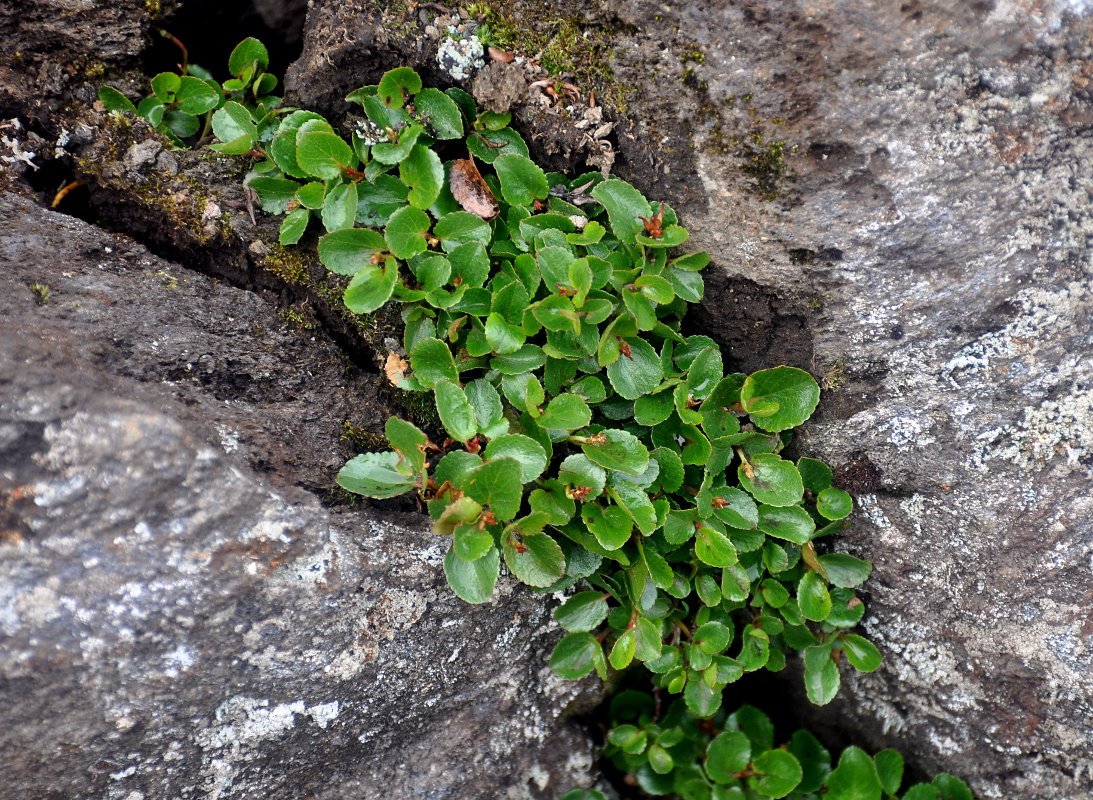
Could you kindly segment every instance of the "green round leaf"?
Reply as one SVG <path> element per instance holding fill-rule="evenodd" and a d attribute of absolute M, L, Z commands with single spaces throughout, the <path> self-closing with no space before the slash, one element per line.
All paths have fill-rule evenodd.
<path fill-rule="evenodd" d="M 279 233 L 279 243 L 284 246 L 297 243 L 304 233 L 309 222 L 311 212 L 306 208 L 297 208 L 287 214 L 281 225 Z"/>
<path fill-rule="evenodd" d="M 329 231 L 352 228 L 356 218 L 358 202 L 357 197 L 357 184 L 352 183 L 334 185 L 326 196 L 322 207 L 321 216 L 325 228 Z"/>
<path fill-rule="evenodd" d="M 940 796 L 939 800 L 973 800 L 972 793 L 968 787 L 963 781 L 956 777 L 947 773 L 941 773 L 936 776 L 932 782 L 933 786 L 937 787 L 940 792 Z"/>
<path fill-rule="evenodd" d="M 320 260 L 330 271 L 344 275 L 356 275 L 361 268 L 369 264 L 374 253 L 386 251 L 387 243 L 380 233 L 367 229 L 359 228 L 339 230 L 328 234 L 320 239 L 318 249 Z"/>
<path fill-rule="evenodd" d="M 655 623 L 645 617 L 638 617 L 633 630 L 636 638 L 635 649 L 635 657 L 642 662 L 652 661 L 660 657 L 662 652 L 662 642 L 660 630 Z"/>
<path fill-rule="evenodd" d="M 704 652 L 711 655 L 718 655 L 727 648 L 731 639 L 731 630 L 719 622 L 713 621 L 704 624 L 695 630 L 691 642 L 696 645 Z"/>
<path fill-rule="evenodd" d="M 508 323 L 500 313 L 493 312 L 488 315 L 485 327 L 486 340 L 492 351 L 498 354 L 508 354 L 518 351 L 524 344 L 525 336 L 522 328 Z"/>
<path fill-rule="evenodd" d="M 519 509 L 523 488 L 522 484 L 513 479 L 521 469 L 519 463 L 509 458 L 501 458 L 484 464 L 467 474 L 463 481 L 463 491 L 480 503 L 489 505 L 498 521 L 507 522 L 515 517 Z"/>
<path fill-rule="evenodd" d="M 806 619 L 818 622 L 825 620 L 832 611 L 832 600 L 826 585 L 823 580 L 817 573 L 808 571 L 801 579 L 797 589 L 798 604 L 802 613 Z"/>
<path fill-rule="evenodd" d="M 830 467 L 822 461 L 804 457 L 799 459 L 797 465 L 805 487 L 817 495 L 832 485 L 833 479 L 833 473 Z"/>
<path fill-rule="evenodd" d="M 434 389 L 437 410 L 442 423 L 449 434 L 453 439 L 465 443 L 477 434 L 477 422 L 474 411 L 461 387 L 449 380 L 444 379 L 437 382 Z"/>
<path fill-rule="evenodd" d="M 617 670 L 625 669 L 632 661 L 634 657 L 636 648 L 636 635 L 632 629 L 624 632 L 616 641 L 608 657 L 610 664 Z"/>
<path fill-rule="evenodd" d="M 477 242 L 484 246 L 488 246 L 492 235 L 489 225 L 480 217 L 472 213 L 464 211 L 455 211 L 445 215 L 439 219 L 434 228 L 433 232 L 441 241 L 443 249 L 448 252 L 452 252 L 456 247 L 471 242 Z"/>
<path fill-rule="evenodd" d="M 884 749 L 874 755 L 874 761 L 884 792 L 891 795 L 896 795 L 902 782 L 904 767 L 904 760 L 901 754 L 893 749 Z"/>
<path fill-rule="evenodd" d="M 586 490 L 582 492 L 584 501 L 593 499 L 601 494 L 605 485 L 606 473 L 603 468 L 594 463 L 583 454 L 573 454 L 566 457 L 559 468 L 558 479 L 568 487 Z"/>
<path fill-rule="evenodd" d="M 341 177 L 346 169 L 356 167 L 357 159 L 351 147 L 337 134 L 322 130 L 315 130 L 297 134 L 296 162 L 305 173 L 326 180 L 333 180 Z"/>
<path fill-rule="evenodd" d="M 371 153 L 375 163 L 394 165 L 407 158 L 424 130 L 421 125 L 411 124 L 406 126 L 399 132 L 397 141 L 393 143 L 389 142 L 381 142 L 372 146 Z"/>
<path fill-rule="evenodd" d="M 782 459 L 774 453 L 759 453 L 751 457 L 752 474 L 749 478 L 747 467 L 743 464 L 738 468 L 738 475 L 741 486 L 760 502 L 772 506 L 782 507 L 796 505 L 803 497 L 803 485 L 801 477 L 793 463 Z"/>
<path fill-rule="evenodd" d="M 692 713 L 701 718 L 707 718 L 713 716 L 721 705 L 722 699 L 722 693 L 718 690 L 712 689 L 701 677 L 698 673 L 691 673 L 684 691 L 684 698 L 686 706 Z"/>
<path fill-rule="evenodd" d="M 603 654 L 599 643 L 590 633 L 573 633 L 560 640 L 554 649 L 550 661 L 550 668 L 563 679 L 576 680 L 588 675 L 596 666 L 597 659 L 602 662 Z"/>
<path fill-rule="evenodd" d="M 372 266 L 363 267 L 356 274 L 344 292 L 343 301 L 348 309 L 356 313 L 370 313 L 383 306 L 392 295 L 397 279 L 397 265 L 393 259 L 387 259 L 383 268 Z"/>
<path fill-rule="evenodd" d="M 181 80 L 178 74 L 167 72 L 162 72 L 153 77 L 151 81 L 151 88 L 156 98 L 163 103 L 170 103 L 175 99 L 175 95 L 181 84 Z"/>
<path fill-rule="evenodd" d="M 760 504 L 758 511 L 758 529 L 771 536 L 801 545 L 809 543 L 815 530 L 815 524 L 811 516 L 801 506 L 775 507 Z"/>
<path fill-rule="evenodd" d="M 490 359 L 490 366 L 505 375 L 517 375 L 537 369 L 544 365 L 546 357 L 541 347 L 530 344 L 525 344 L 515 352 L 496 356 Z"/>
<path fill-rule="evenodd" d="M 520 434 L 506 434 L 495 438 L 489 442 L 485 449 L 484 454 L 487 461 L 503 458 L 510 458 L 516 461 L 520 466 L 520 483 L 528 483 L 541 475 L 548 462 L 548 458 L 543 446 L 530 437 Z M 510 476 L 514 481 L 517 476 Z"/>
<path fill-rule="evenodd" d="M 419 475 L 425 473 L 425 453 L 424 449 L 428 441 L 426 435 L 411 423 L 392 416 L 385 425 L 385 434 L 392 448 L 401 454 L 412 468 L 414 473 Z"/>
<path fill-rule="evenodd" d="M 667 750 L 659 745 L 654 744 L 649 747 L 647 755 L 649 765 L 657 774 L 666 774 L 671 772 L 675 765 L 673 758 Z"/>
<path fill-rule="evenodd" d="M 695 555 L 701 562 L 714 567 L 729 567 L 737 563 L 738 559 L 737 553 L 731 541 L 722 533 L 712 528 L 704 526 L 697 530 L 695 540 Z"/>
<path fill-rule="evenodd" d="M 565 560 L 561 549 L 555 540 L 545 533 L 540 533 L 535 535 L 521 537 L 519 541 L 512 535 L 506 535 L 503 539 L 503 551 L 506 564 L 515 577 L 527 585 L 542 588 L 549 587 L 565 575 Z"/>
<path fill-rule="evenodd" d="M 397 468 L 402 460 L 399 454 L 394 452 L 362 454 L 352 459 L 343 466 L 336 479 L 337 484 L 348 491 L 374 498 L 381 499 L 397 496 L 414 488 L 415 478 L 411 475 L 406 474 L 409 470 L 401 471 Z"/>
<path fill-rule="evenodd" d="M 648 468 L 649 453 L 645 446 L 631 433 L 616 429 L 605 429 L 596 436 L 604 438 L 603 443 L 581 443 L 581 450 L 592 461 L 606 469 L 615 470 L 635 476 L 641 475 Z"/>
<path fill-rule="evenodd" d="M 814 412 L 819 400 L 819 388 L 815 380 L 805 371 L 793 367 L 781 366 L 775 368 L 754 373 L 747 378 L 741 388 L 740 402 L 759 428 L 772 432 L 778 432 L 801 425 Z"/>
<path fill-rule="evenodd" d="M 841 682 L 840 674 L 836 663 L 831 659 L 829 650 L 825 647 L 811 647 L 806 650 L 806 664 L 804 676 L 807 698 L 813 703 L 820 706 L 825 705 L 831 701 L 837 693 Z M 820 651 L 821 655 L 815 664 L 810 664 L 808 658 L 810 651 Z"/>
<path fill-rule="evenodd" d="M 444 180 L 444 167 L 439 157 L 432 149 L 416 143 L 405 158 L 399 164 L 399 174 L 402 181 L 411 188 L 407 199 L 411 205 L 419 209 L 427 209 L 434 204 L 439 196 Z"/>
<path fill-rule="evenodd" d="M 203 114 L 217 107 L 223 96 L 215 90 L 206 82 L 188 75 L 181 77 L 179 88 L 175 96 L 178 110 L 186 114 L 197 115 Z"/>
<path fill-rule="evenodd" d="M 845 491 L 830 487 L 819 492 L 816 501 L 816 509 L 819 514 L 829 520 L 836 520 L 843 519 L 851 513 L 853 506 L 853 501 L 850 495 Z"/>
<path fill-rule="evenodd" d="M 789 751 L 796 757 L 802 768 L 803 776 L 797 790 L 802 793 L 814 792 L 820 788 L 824 779 L 830 773 L 830 754 L 816 737 L 806 730 L 800 729 L 791 736 L 789 743 Z"/>
<path fill-rule="evenodd" d="M 571 632 L 582 632 L 595 630 L 606 618 L 609 608 L 603 593 L 598 591 L 585 591 L 571 597 L 555 610 L 554 617 L 562 627 Z"/>
<path fill-rule="evenodd" d="M 850 588 L 858 586 L 868 578 L 871 570 L 871 563 L 846 554 L 835 553 L 818 556 L 818 560 L 825 572 L 830 583 L 837 587 Z"/>
<path fill-rule="evenodd" d="M 591 421 L 591 411 L 583 398 L 575 394 L 565 393 L 552 398 L 543 413 L 538 420 L 538 424 L 545 429 L 558 429 L 570 431 L 588 425 Z"/>
<path fill-rule="evenodd" d="M 803 775 L 801 766 L 793 755 L 785 750 L 775 749 L 763 752 L 752 761 L 752 769 L 756 774 L 749 779 L 749 785 L 756 791 L 774 798 L 782 798 L 791 792 L 800 782 Z"/>
<path fill-rule="evenodd" d="M 196 116 L 179 111 L 168 111 L 164 114 L 163 121 L 163 125 L 172 133 L 180 139 L 185 139 L 197 133 L 201 125 Z"/>
<path fill-rule="evenodd" d="M 224 143 L 216 148 L 221 152 L 231 155 L 237 155 L 245 153 L 252 149 L 257 135 L 257 127 L 248 110 L 236 101 L 228 101 L 212 115 L 211 123 L 214 135 Z"/>
<path fill-rule="evenodd" d="M 496 548 L 491 548 L 485 555 L 471 562 L 461 559 L 450 548 L 444 559 L 444 569 L 449 584 L 457 596 L 469 603 L 475 604 L 488 602 L 492 597 L 494 586 L 499 575 L 500 555 Z"/>
<path fill-rule="evenodd" d="M 627 399 L 634 400 L 650 393 L 660 384 L 664 376 L 660 357 L 652 346 L 642 338 L 624 338 L 623 343 L 629 348 L 629 356 L 622 348 L 620 357 L 607 367 L 608 378 L 618 394 Z"/>
<path fill-rule="evenodd" d="M 608 179 L 597 184 L 591 191 L 591 196 L 604 206 L 608 213 L 611 229 L 620 241 L 633 244 L 638 233 L 644 231 L 644 226 L 638 216 L 647 217 L 653 216 L 650 204 L 638 190 L 624 181 L 617 179 Z"/>
<path fill-rule="evenodd" d="M 435 338 L 425 338 L 418 342 L 411 353 L 410 360 L 414 375 L 421 384 L 428 388 L 434 388 L 441 380 L 458 381 L 458 372 L 455 366 L 454 359 L 447 344 Z"/>
<path fill-rule="evenodd" d="M 454 533 L 451 552 L 464 561 L 473 562 L 489 554 L 494 548 L 494 540 L 492 535 L 487 531 L 480 530 L 476 524 L 462 524 L 455 528 Z M 468 501 L 480 510 L 481 506 L 466 496 L 455 502 Z"/>
<path fill-rule="evenodd" d="M 435 133 L 437 139 L 443 140 L 460 138 L 463 134 L 463 121 L 459 106 L 450 96 L 433 87 L 426 87 L 417 93 L 414 100 L 414 105 L 425 121 Z"/>
<path fill-rule="evenodd" d="M 276 177 L 256 176 L 245 182 L 258 196 L 259 202 L 263 210 L 271 214 L 284 214 L 288 205 L 294 198 L 301 185 L 295 181 Z"/>
<path fill-rule="evenodd" d="M 269 67 L 269 58 L 267 49 L 257 38 L 247 37 L 234 48 L 229 57 L 229 73 L 237 77 L 257 62 L 258 71 L 263 71 Z"/>
<path fill-rule="evenodd" d="M 422 80 L 415 71 L 408 67 L 398 67 L 385 73 L 381 78 L 377 88 L 377 97 L 388 107 L 397 109 L 402 108 L 408 96 L 417 94 L 422 88 Z"/>
<path fill-rule="evenodd" d="M 851 746 L 844 750 L 835 769 L 828 777 L 824 784 L 826 788 L 825 798 L 832 800 L 880 800 L 882 788 L 873 760 L 865 751 L 855 746 Z"/>
<path fill-rule="evenodd" d="M 864 672 L 873 672 L 880 666 L 882 659 L 880 652 L 873 644 L 863 637 L 855 634 L 846 634 L 840 639 L 848 661 L 857 669 Z"/>
<path fill-rule="evenodd" d="M 742 731 L 724 731 L 711 740 L 706 749 L 705 765 L 707 774 L 712 781 L 721 784 L 727 784 L 737 779 L 736 774 L 745 770 L 751 760 L 751 742 Z"/>
<path fill-rule="evenodd" d="M 545 175 L 542 169 L 525 156 L 516 154 L 502 154 L 493 162 L 501 187 L 502 195 L 509 204 L 515 206 L 529 206 L 537 199 L 547 198 L 549 189 Z"/>
<path fill-rule="evenodd" d="M 633 528 L 633 520 L 624 510 L 615 505 L 610 505 L 602 507 L 595 503 L 586 503 L 581 510 L 581 518 L 585 525 L 602 547 L 608 551 L 616 550 L 629 541 Z"/>
<path fill-rule="evenodd" d="M 403 206 L 392 214 L 385 229 L 384 236 L 391 253 L 401 259 L 408 259 L 427 250 L 427 243 L 423 234 L 429 230 L 430 220 L 426 212 L 411 206 Z"/>

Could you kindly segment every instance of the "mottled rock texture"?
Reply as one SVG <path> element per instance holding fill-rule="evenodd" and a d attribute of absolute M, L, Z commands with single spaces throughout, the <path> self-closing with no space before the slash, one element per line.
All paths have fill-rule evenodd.
<path fill-rule="evenodd" d="M 417 516 L 379 517 L 365 510 L 328 509 L 299 485 L 327 486 L 346 454 L 340 428 L 369 401 L 336 348 L 288 325 L 256 295 L 233 289 L 154 257 L 133 242 L 2 194 L 0 214 L 0 570 L 0 750 L 6 760 L 0 798 L 404 798 L 548 797 L 587 778 L 592 745 L 561 713 L 589 687 L 557 680 L 545 666 L 554 640 L 547 599 L 504 583 L 493 604 L 469 607 L 450 594 L 442 575 L 440 543 Z"/>
<path fill-rule="evenodd" d="M 887 659 L 874 676 L 849 676 L 831 708 L 801 713 L 868 747 L 898 746 L 921 773 L 943 769 L 967 778 L 981 798 L 1084 800 L 1093 794 L 1093 471 L 1093 349 L 1090 238 L 1093 6 L 1087 0 L 646 2 L 642 0 L 497 1 L 527 28 L 570 15 L 611 38 L 610 62 L 629 102 L 610 138 L 619 174 L 677 208 L 695 247 L 713 252 L 706 300 L 690 324 L 722 342 L 729 364 L 745 371 L 784 362 L 811 369 L 826 387 L 819 415 L 796 446 L 832 462 L 862 508 L 841 544 L 874 561 L 866 626 Z M 431 541 L 416 518 L 362 525 L 363 512 L 324 509 L 300 487 L 321 490 L 345 453 L 339 426 L 382 406 L 374 379 L 337 383 L 342 356 L 327 344 L 295 337 L 251 295 L 214 284 L 117 241 L 84 272 L 61 246 L 112 241 L 92 228 L 7 203 L 4 219 L 34 219 L 49 278 L 6 254 L 3 388 L 5 587 L 29 588 L 3 605 L 4 761 L 36 796 L 179 796 L 239 792 L 276 797 L 275 785 L 332 797 L 408 796 L 492 797 L 524 785 L 571 745 L 537 747 L 540 736 L 574 736 L 548 722 L 569 696 L 538 675 L 550 642 L 531 638 L 545 620 L 539 598 L 515 591 L 472 617 L 440 585 Z M 71 165 L 112 225 L 237 286 L 272 290 L 289 311 L 323 293 L 269 277 L 248 245 L 271 226 L 228 211 L 217 236 L 194 243 L 203 208 L 159 226 L 154 193 L 178 194 L 158 159 L 139 180 L 110 179 L 144 131 L 113 149 L 89 107 L 101 69 L 133 95 L 143 81 L 133 68 L 151 22 L 145 2 L 127 0 L 93 16 L 72 0 L 38 0 L 0 13 L 0 107 L 40 137 L 6 132 L 45 164 L 64 129 L 75 137 Z M 313 0 L 301 55 L 285 81 L 291 100 L 339 117 L 345 93 L 401 62 L 442 80 L 426 28 L 438 9 L 348 0 Z M 559 115 L 531 106 L 512 110 L 533 150 L 551 168 L 581 173 L 601 147 Z M 484 654 L 512 630 L 515 673 L 460 650 L 473 679 L 437 677 L 451 652 L 477 640 Z M 147 298 L 167 295 L 159 270 L 204 301 L 152 318 Z M 293 357 L 335 382 L 322 401 L 292 405 L 301 385 Z M 46 200 L 57 190 L 16 157 L 0 178 Z M 142 264 L 134 299 L 117 302 L 118 264 Z M 227 186 L 229 168 L 181 159 L 184 173 Z M 481 745 L 447 739 L 445 724 L 492 732 Z M 238 346 L 255 320 L 273 339 L 269 349 Z M 215 582 L 198 584 L 191 570 L 219 552 Z M 61 602 L 79 592 L 98 603 L 98 617 Z M 76 695 L 85 701 L 59 720 L 47 705 Z M 407 671 L 404 691 L 384 688 L 398 664 Z M 51 286 L 51 301 L 40 307 L 27 282 Z M 140 552 L 158 556 L 150 576 L 134 567 Z M 544 721 L 505 736 L 525 712 Z M 4 254 L 36 249 L 9 234 Z M 155 585 L 156 594 L 123 595 L 124 587 Z M 353 352 L 352 329 L 341 328 L 342 352 Z"/>

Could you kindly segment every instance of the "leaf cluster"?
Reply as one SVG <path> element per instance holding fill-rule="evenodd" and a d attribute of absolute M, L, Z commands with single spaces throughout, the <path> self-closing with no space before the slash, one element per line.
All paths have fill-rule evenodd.
<path fill-rule="evenodd" d="M 260 137 L 258 131 L 267 129 L 274 119 L 274 110 L 281 104 L 281 98 L 273 95 L 279 80 L 268 71 L 269 59 L 266 47 L 255 38 L 247 38 L 237 45 L 229 57 L 229 71 L 232 77 L 222 83 L 217 82 L 209 72 L 196 64 L 183 64 L 178 72 L 161 72 L 151 80 L 152 93 L 135 106 L 124 94 L 109 86 L 101 87 L 98 97 L 107 111 L 133 113 L 146 119 L 177 146 L 183 146 L 183 141 L 201 132 L 202 138 L 212 129 L 223 142 L 215 148 L 230 155 L 249 152 Z"/>
<path fill-rule="evenodd" d="M 567 631 L 550 660 L 555 673 L 570 679 L 644 662 L 658 685 L 684 697 L 689 712 L 706 718 L 718 711 L 723 687 L 755 669 L 781 670 L 787 651 L 804 651 L 807 694 L 815 703 L 827 703 L 838 689 L 841 657 L 860 670 L 876 670 L 881 656 L 870 642 L 850 632 L 865 610 L 853 590 L 869 575 L 869 563 L 844 554 L 818 554 L 813 541 L 838 529 L 852 508 L 850 495 L 832 486 L 832 471 L 819 460 L 782 458 L 790 430 L 805 421 L 818 404 L 819 388 L 808 372 L 784 366 L 749 374 L 725 373 L 720 350 L 711 338 L 680 332 L 687 305 L 701 300 L 706 253 L 677 254 L 688 235 L 667 203 L 653 204 L 629 183 L 595 173 L 572 179 L 539 169 L 506 115 L 480 111 L 465 91 L 426 88 L 414 70 L 398 68 L 346 98 L 362 107 L 367 120 L 347 141 L 320 115 L 297 109 L 249 110 L 228 103 L 212 117 L 221 151 L 262 155 L 246 180 L 267 211 L 285 215 L 280 241 L 296 242 L 314 218 L 326 229 L 317 250 L 327 269 L 350 278 L 343 300 L 353 312 L 372 312 L 391 300 L 401 303 L 407 363 L 394 371 L 399 387 L 431 394 L 448 439 L 436 444 L 410 423 L 392 418 L 386 428 L 391 451 L 358 455 L 343 467 L 337 481 L 346 490 L 381 499 L 415 490 L 427 504 L 436 532 L 452 539 L 443 566 L 458 596 L 473 604 L 490 600 L 503 562 L 514 577 L 535 588 L 555 593 L 585 581 L 595 589 L 574 594 L 555 614 Z M 217 124 L 217 115 L 251 114 L 237 125 Z"/>
<path fill-rule="evenodd" d="M 644 663 L 655 694 L 626 690 L 612 699 L 606 754 L 649 795 L 673 794 L 685 799 L 972 800 L 965 784 L 948 774 L 901 792 L 904 760 L 892 749 L 871 756 L 853 746 L 836 760 L 804 729 L 776 747 L 770 718 L 749 705 L 730 713 L 721 707 L 723 689 L 749 671 L 783 669 L 788 652 L 802 651 L 807 695 L 815 704 L 829 703 L 839 688 L 841 662 L 872 672 L 882 660 L 876 647 L 852 630 L 865 611 L 854 590 L 868 578 L 870 563 L 845 554 L 819 552 L 816 540 L 839 529 L 853 509 L 849 494 L 833 486 L 833 471 L 820 460 L 783 458 L 791 430 L 811 416 L 820 391 L 810 374 L 784 365 L 746 375 L 725 372 L 720 349 L 707 336 L 682 334 L 681 320 L 689 304 L 701 301 L 707 253 L 678 253 L 688 235 L 667 203 L 653 204 L 629 183 L 595 173 L 573 179 L 538 168 L 506 115 L 480 111 L 462 90 L 425 88 L 415 71 L 400 67 L 346 97 L 363 109 L 364 121 L 346 139 L 318 113 L 281 106 L 262 43 L 247 38 L 230 54 L 230 79 L 219 85 L 198 66 L 158 75 L 139 107 L 108 86 L 99 92 L 106 108 L 143 115 L 176 142 L 211 129 L 221 153 L 259 157 L 246 179 L 266 212 L 282 215 L 281 244 L 297 243 L 313 221 L 323 226 L 318 256 L 330 271 L 349 278 L 343 299 L 350 310 L 366 314 L 393 300 L 402 304 L 404 354 L 386 372 L 403 390 L 430 394 L 448 438 L 438 444 L 409 422 L 392 417 L 385 426 L 390 451 L 361 454 L 346 464 L 336 480 L 346 490 L 378 499 L 415 491 L 426 504 L 437 533 L 451 540 L 443 565 L 452 590 L 469 603 L 490 601 L 504 561 L 509 573 L 540 592 L 573 592 L 553 615 L 566 634 L 551 655 L 553 672 L 570 680 Z M 595 790 L 574 790 L 562 800 L 602 800 Z"/>
<path fill-rule="evenodd" d="M 973 800 L 968 786 L 954 776 L 942 773 L 929 783 L 919 783 L 903 790 L 904 761 L 900 753 L 888 748 L 871 757 L 857 746 L 847 747 L 834 762 L 831 753 L 808 730 L 797 730 L 787 741 L 776 745 L 774 724 L 761 710 L 746 704 L 730 714 L 722 710 L 710 720 L 696 721 L 680 701 L 673 702 L 662 712 L 650 694 L 629 689 L 615 695 L 610 704 L 610 726 L 605 754 L 618 768 L 632 775 L 639 787 L 650 796 L 672 795 L 689 800 L 821 800 Z M 598 800 L 594 791 L 576 789 L 561 800 Z"/>

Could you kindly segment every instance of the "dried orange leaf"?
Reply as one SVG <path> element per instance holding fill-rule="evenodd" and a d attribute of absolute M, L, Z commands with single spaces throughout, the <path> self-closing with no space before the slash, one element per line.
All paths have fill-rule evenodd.
<path fill-rule="evenodd" d="M 451 166 L 449 180 L 451 193 L 463 209 L 480 217 L 485 220 L 492 220 L 499 212 L 499 205 L 491 190 L 482 177 L 473 159 L 456 159 Z"/>
<path fill-rule="evenodd" d="M 491 46 L 487 48 L 490 56 L 493 60 L 504 63 L 512 62 L 515 57 L 513 53 L 497 49 L 497 48 Z"/>
<path fill-rule="evenodd" d="M 397 386 L 405 379 L 409 364 L 401 357 L 395 353 L 389 353 L 386 360 L 385 367 L 385 372 L 388 378 L 393 384 Z"/>

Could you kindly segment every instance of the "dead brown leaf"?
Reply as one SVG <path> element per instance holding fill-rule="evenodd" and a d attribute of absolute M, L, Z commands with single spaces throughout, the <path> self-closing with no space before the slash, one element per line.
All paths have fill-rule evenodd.
<path fill-rule="evenodd" d="M 490 57 L 494 60 L 503 63 L 507 63 L 512 62 L 515 57 L 513 53 L 501 50 L 491 46 L 487 47 Z"/>
<path fill-rule="evenodd" d="M 399 386 L 405 379 L 409 365 L 407 361 L 395 353 L 389 353 L 387 357 L 384 369 L 388 378 L 395 386 Z"/>
<path fill-rule="evenodd" d="M 477 215 L 485 220 L 492 220 L 499 212 L 499 205 L 491 190 L 482 177 L 472 158 L 458 159 L 453 162 L 450 171 L 449 181 L 452 194 L 464 210 Z"/>

